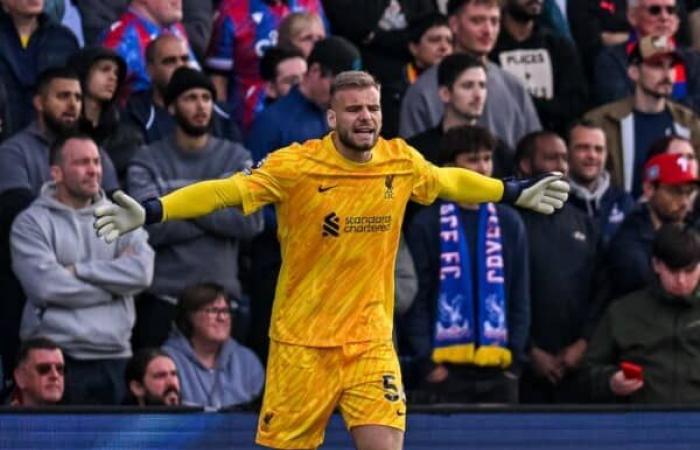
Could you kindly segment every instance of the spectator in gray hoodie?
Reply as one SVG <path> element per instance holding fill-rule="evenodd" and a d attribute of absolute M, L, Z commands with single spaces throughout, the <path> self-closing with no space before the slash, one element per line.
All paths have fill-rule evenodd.
<path fill-rule="evenodd" d="M 97 145 L 90 137 L 76 133 L 60 139 L 52 146 L 50 159 L 52 180 L 43 186 L 39 198 L 17 217 L 11 229 L 11 245 L 13 269 L 27 296 L 20 329 L 20 337 L 24 340 L 39 336 L 50 338 L 63 348 L 68 376 L 66 382 L 66 402 L 72 404 L 118 404 L 124 396 L 124 369 L 131 354 L 130 337 L 135 317 L 133 295 L 150 285 L 153 274 L 154 251 L 148 246 L 146 233 L 142 230 L 109 244 L 98 238 L 93 229 L 94 209 L 108 202 L 101 188 L 102 166 Z"/>
<path fill-rule="evenodd" d="M 253 352 L 230 337 L 232 325 L 232 303 L 222 286 L 211 283 L 202 283 L 187 288 L 183 293 L 178 304 L 176 321 L 177 329 L 166 342 L 163 348 L 174 360 L 179 374 L 183 404 L 211 408 L 218 408 L 248 403 L 256 399 L 261 393 L 264 381 L 264 373 L 261 363 Z"/>

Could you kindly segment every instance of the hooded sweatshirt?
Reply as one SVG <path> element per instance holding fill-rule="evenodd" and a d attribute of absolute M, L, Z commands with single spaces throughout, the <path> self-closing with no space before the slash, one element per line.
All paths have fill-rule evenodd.
<path fill-rule="evenodd" d="M 571 179 L 569 181 L 571 188 L 570 202 L 596 221 L 598 226 L 603 245 L 606 247 L 630 210 L 634 208 L 635 203 L 631 195 L 623 190 L 611 185 L 609 172 L 602 171 L 593 191 Z"/>
<path fill-rule="evenodd" d="M 135 317 L 133 296 L 150 285 L 153 275 L 154 251 L 148 246 L 146 232 L 140 229 L 119 238 L 116 242 L 108 244 L 96 235 L 93 224 L 95 208 L 108 203 L 103 192 L 96 196 L 92 204 L 77 210 L 55 199 L 56 187 L 52 181 L 42 187 L 40 196 L 14 222 L 11 232 L 11 244 L 13 268 L 28 297 L 21 320 L 20 335 L 23 340 L 37 336 L 47 337 L 57 343 L 71 358 L 88 360 L 131 357 L 130 338 Z"/>
<path fill-rule="evenodd" d="M 139 130 L 129 124 L 120 122 L 120 116 L 117 106 L 117 100 L 124 88 L 127 70 L 125 61 L 113 50 L 98 46 L 84 48 L 73 54 L 68 63 L 78 73 L 83 92 L 87 94 L 90 73 L 97 63 L 104 60 L 111 60 L 117 64 L 117 88 L 111 100 L 102 104 L 102 109 L 97 126 L 93 125 L 85 116 L 85 112 L 81 113 L 80 125 L 81 129 L 90 135 L 101 148 L 106 151 L 114 164 L 119 180 L 123 183 L 128 162 L 133 156 L 137 149 L 142 146 L 144 142 Z"/>
<path fill-rule="evenodd" d="M 201 406 L 209 408 L 220 408 L 228 406 L 245 404 L 255 399 L 260 395 L 264 382 L 264 373 L 262 365 L 255 354 L 249 349 L 230 338 L 223 344 L 218 355 L 215 368 L 211 369 L 207 368 L 200 363 L 189 340 L 176 330 L 165 343 L 163 349 L 172 357 L 176 364 L 180 379 L 182 401 L 183 405 Z"/>

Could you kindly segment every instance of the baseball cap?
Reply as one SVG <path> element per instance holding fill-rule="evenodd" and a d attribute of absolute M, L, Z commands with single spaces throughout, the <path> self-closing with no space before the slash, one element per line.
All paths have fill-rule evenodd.
<path fill-rule="evenodd" d="M 308 63 L 309 67 L 314 63 L 319 63 L 323 68 L 331 71 L 335 75 L 345 71 L 361 69 L 361 58 L 358 49 L 348 40 L 339 36 L 331 36 L 315 43 L 314 47 L 308 58 Z"/>
<path fill-rule="evenodd" d="M 177 69 L 173 74 L 167 86 L 164 98 L 166 105 L 170 105 L 174 101 L 183 93 L 188 90 L 195 88 L 202 88 L 210 91 L 213 99 L 216 100 L 216 93 L 214 85 L 208 77 L 200 71 L 186 66 L 184 66 Z"/>
<path fill-rule="evenodd" d="M 645 36 L 638 41 L 634 46 L 627 61 L 632 64 L 636 64 L 643 61 L 647 61 L 666 56 L 671 56 L 675 62 L 682 61 L 682 58 L 678 52 L 672 39 L 667 36 Z"/>
<path fill-rule="evenodd" d="M 662 153 L 654 156 L 647 161 L 644 168 L 644 180 L 647 182 L 655 182 L 674 185 L 689 183 L 698 183 L 699 179 L 693 172 L 693 166 L 685 155 L 679 154 Z"/>

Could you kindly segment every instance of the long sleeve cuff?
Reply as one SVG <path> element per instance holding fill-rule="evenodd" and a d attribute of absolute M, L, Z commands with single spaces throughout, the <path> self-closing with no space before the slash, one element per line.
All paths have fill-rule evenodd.
<path fill-rule="evenodd" d="M 143 202 L 142 205 L 145 210 L 145 224 L 147 225 L 162 222 L 163 216 L 163 208 L 160 199 L 156 198 L 152 198 Z"/>

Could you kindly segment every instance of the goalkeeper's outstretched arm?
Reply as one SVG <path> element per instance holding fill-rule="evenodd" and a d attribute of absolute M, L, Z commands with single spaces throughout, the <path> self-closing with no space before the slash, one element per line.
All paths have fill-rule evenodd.
<path fill-rule="evenodd" d="M 156 223 L 168 220 L 179 220 L 190 219 L 206 215 L 219 209 L 240 205 L 242 201 L 241 193 L 232 177 L 224 179 L 211 180 L 195 183 L 172 192 L 161 198 L 156 198 L 147 200 L 141 204 L 121 191 L 116 192 L 113 197 L 116 204 L 106 205 L 96 209 L 95 214 L 97 218 L 94 224 L 98 234 L 108 242 L 116 240 L 119 236 L 145 224 Z"/>
<path fill-rule="evenodd" d="M 451 167 L 443 167 L 438 169 L 440 188 L 439 197 L 447 200 L 464 203 L 502 202 L 529 209 L 545 214 L 551 214 L 557 209 L 561 208 L 568 197 L 569 187 L 568 183 L 562 179 L 563 175 L 555 172 L 543 174 L 529 179 L 519 180 L 507 179 L 503 180 L 487 177 L 466 169 Z"/>
<path fill-rule="evenodd" d="M 156 223 L 168 220 L 184 220 L 206 215 L 219 209 L 239 205 L 243 202 L 241 193 L 233 176 L 226 179 L 204 181 L 190 185 L 175 191 L 161 198 L 148 200 L 141 204 L 121 191 L 114 194 L 114 199 L 116 203 L 97 208 L 95 225 L 98 234 L 108 242 L 116 240 L 119 236 L 145 224 Z M 544 214 L 550 214 L 562 207 L 568 196 L 569 186 L 562 178 L 561 173 L 548 173 L 526 180 L 500 180 L 483 176 L 469 170 L 458 168 L 438 168 L 438 178 L 441 198 L 462 203 L 500 202 L 513 204 L 519 207 L 531 209 Z"/>

